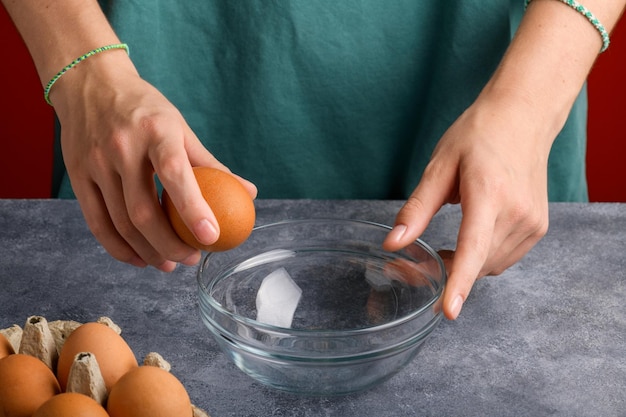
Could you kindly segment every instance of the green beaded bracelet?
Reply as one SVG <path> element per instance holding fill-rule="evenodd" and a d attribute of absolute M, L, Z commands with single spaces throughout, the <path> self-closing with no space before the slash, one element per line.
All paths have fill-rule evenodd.
<path fill-rule="evenodd" d="M 558 0 L 566 4 L 581 14 L 589 20 L 589 21 L 599 33 L 602 39 L 603 44 L 600 53 L 604 52 L 608 48 L 610 43 L 610 39 L 609 34 L 605 28 L 590 10 L 575 0 Z M 525 0 L 525 5 L 525 9 L 532 0 Z"/>
<path fill-rule="evenodd" d="M 124 49 L 129 55 L 129 48 L 127 44 L 113 44 L 94 49 L 79 57 L 66 66 L 53 77 L 47 84 L 44 89 L 44 99 L 49 105 L 53 105 L 52 104 L 49 98 L 50 91 L 53 85 L 69 70 L 84 60 L 92 56 L 104 51 L 115 49 Z"/>

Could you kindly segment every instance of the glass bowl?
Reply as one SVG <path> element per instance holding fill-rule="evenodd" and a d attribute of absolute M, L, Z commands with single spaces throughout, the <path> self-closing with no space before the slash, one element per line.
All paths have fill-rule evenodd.
<path fill-rule="evenodd" d="M 222 350 L 240 369 L 263 384 L 290 392 L 314 395 L 342 395 L 370 388 L 388 379 L 410 362 L 442 318 L 440 302 L 446 279 L 444 264 L 436 252 L 420 239 L 398 252 L 385 252 L 380 245 L 391 228 L 375 223 L 353 220 L 314 219 L 282 222 L 256 227 L 247 241 L 231 251 L 208 253 L 201 263 L 198 275 L 201 318 Z"/>

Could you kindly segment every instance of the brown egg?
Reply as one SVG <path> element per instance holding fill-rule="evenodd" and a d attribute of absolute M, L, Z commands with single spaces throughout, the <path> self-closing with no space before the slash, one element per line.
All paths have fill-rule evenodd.
<path fill-rule="evenodd" d="M 111 417 L 143 417 L 147 416 L 154 417 L 191 417 L 193 413 L 189 397 L 182 383 L 172 374 L 162 369 L 151 366 L 141 366 L 124 375 L 112 388 L 107 403 L 107 411 Z"/>
<path fill-rule="evenodd" d="M 60 392 L 60 387 L 53 373 L 40 359 L 24 354 L 12 354 L 0 360 L 0 417 L 30 417 L 45 402 Z"/>
<path fill-rule="evenodd" d="M 70 369 L 76 355 L 82 352 L 88 352 L 94 355 L 101 371 L 107 390 L 111 388 L 123 374 L 139 365 L 131 349 L 122 337 L 109 327 L 103 324 L 92 322 L 82 325 L 74 330 L 67 338 L 60 353 L 57 368 L 57 377 L 63 390 L 65 390 Z"/>
<path fill-rule="evenodd" d="M 15 353 L 13 348 L 11 344 L 8 340 L 4 335 L 0 334 L 0 359 Z"/>
<path fill-rule="evenodd" d="M 201 250 L 210 251 L 223 251 L 231 249 L 239 245 L 248 238 L 254 226 L 255 220 L 255 208 L 252 198 L 244 187 L 233 175 L 217 169 L 205 167 L 194 167 L 194 173 L 203 195 L 215 215 L 220 228 L 220 235 L 217 241 L 211 245 L 204 245 L 199 242 L 184 223 L 167 192 L 163 190 L 162 204 L 172 226 L 181 239 L 189 245 Z"/>
<path fill-rule="evenodd" d="M 105 409 L 97 402 L 87 395 L 76 393 L 62 393 L 51 398 L 38 408 L 32 417 L 109 417 Z"/>

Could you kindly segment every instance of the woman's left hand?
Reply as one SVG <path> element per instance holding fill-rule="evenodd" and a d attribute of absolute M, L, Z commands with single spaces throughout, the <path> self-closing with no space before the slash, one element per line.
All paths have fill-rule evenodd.
<path fill-rule="evenodd" d="M 539 129 L 534 129 L 524 116 L 523 106 L 483 96 L 458 118 L 443 136 L 437 146 L 419 184 L 397 215 L 395 226 L 384 242 L 384 249 L 396 250 L 409 244 L 421 235 L 436 212 L 446 203 L 460 203 L 463 215 L 458 235 L 456 250 L 446 256 L 448 278 L 443 300 L 443 309 L 447 318 L 456 319 L 476 280 L 488 274 L 498 275 L 522 258 L 545 234 L 548 228 L 547 161 L 552 140 L 540 139 Z"/>

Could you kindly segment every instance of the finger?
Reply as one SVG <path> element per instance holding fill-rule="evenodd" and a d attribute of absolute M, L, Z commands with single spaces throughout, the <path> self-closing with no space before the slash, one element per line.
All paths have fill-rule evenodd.
<path fill-rule="evenodd" d="M 498 275 L 523 258 L 541 238 L 543 234 L 530 234 L 516 232 L 509 235 L 505 241 L 498 245 L 494 245 L 492 249 L 492 253 L 481 271 L 480 276 L 489 275 Z"/>
<path fill-rule="evenodd" d="M 432 218 L 446 201 L 449 195 L 454 179 L 454 169 L 442 170 L 435 164 L 431 163 L 426 169 L 421 181 L 396 216 L 394 227 L 389 233 L 383 243 L 383 248 L 388 251 L 396 251 L 410 244 L 422 234 Z"/>
<path fill-rule="evenodd" d="M 72 186 L 84 216 L 86 222 L 92 233 L 112 257 L 120 261 L 139 267 L 145 267 L 147 264 L 117 231 L 109 214 L 99 189 L 94 183 L 88 182 L 81 183 L 75 181 Z"/>
<path fill-rule="evenodd" d="M 438 251 L 437 251 L 444 264 L 446 271 L 450 271 L 452 263 L 454 256 L 454 251 L 452 250 L 443 249 Z"/>
<path fill-rule="evenodd" d="M 176 264 L 167 259 L 154 248 L 135 224 L 136 223 L 142 226 L 147 222 L 141 217 L 148 217 L 138 211 L 137 208 L 131 207 L 131 212 L 129 212 L 128 205 L 124 193 L 124 187 L 122 181 L 119 176 L 112 174 L 105 180 L 100 178 L 98 185 L 101 191 L 107 210 L 115 228 L 120 235 L 135 251 L 145 262 L 164 271 L 169 272 L 175 268 Z"/>
<path fill-rule="evenodd" d="M 185 224 L 189 228 L 200 243 L 207 245 L 213 244 L 219 238 L 219 226 L 214 214 L 204 198 L 197 182 L 188 156 L 183 147 L 171 144 L 160 146 L 155 149 L 151 149 L 149 157 L 158 176 Z"/>
<path fill-rule="evenodd" d="M 430 268 L 426 265 L 406 259 L 399 258 L 386 263 L 383 269 L 383 273 L 387 279 L 399 281 L 414 287 L 419 287 L 428 286 L 432 283 L 428 277 Z"/>
<path fill-rule="evenodd" d="M 496 221 L 496 230 L 493 241 L 491 254 L 487 262 L 483 268 L 482 275 L 498 275 L 522 258 L 546 233 L 548 229 L 548 210 L 547 203 L 538 209 L 524 210 L 521 216 L 518 211 L 514 211 L 512 215 L 504 216 L 502 221 L 500 218 Z M 509 233 L 505 236 L 498 236 L 499 233 Z"/>
<path fill-rule="evenodd" d="M 124 174 L 122 187 L 126 204 L 126 210 L 132 223 L 143 238 L 161 257 L 173 261 L 188 264 L 196 264 L 200 259 L 200 252 L 184 243 L 173 230 L 159 202 L 158 195 L 151 169 L 147 167 L 143 169 L 138 168 Z"/>
<path fill-rule="evenodd" d="M 462 219 L 457 240 L 457 246 L 454 257 L 451 263 L 447 284 L 444 292 L 443 309 L 447 318 L 453 320 L 457 318 L 462 308 L 463 304 L 467 298 L 475 281 L 477 280 L 490 253 L 494 231 L 496 215 L 495 210 L 487 206 L 468 202 L 464 208 L 464 215 Z"/>
<path fill-rule="evenodd" d="M 489 266 L 488 270 L 483 275 L 498 275 L 502 273 L 511 266 L 515 264 L 519 261 L 533 248 L 537 241 L 534 237 L 529 237 L 522 242 L 519 243 L 511 250 L 502 253 L 503 256 L 496 255 L 494 266 Z"/>

